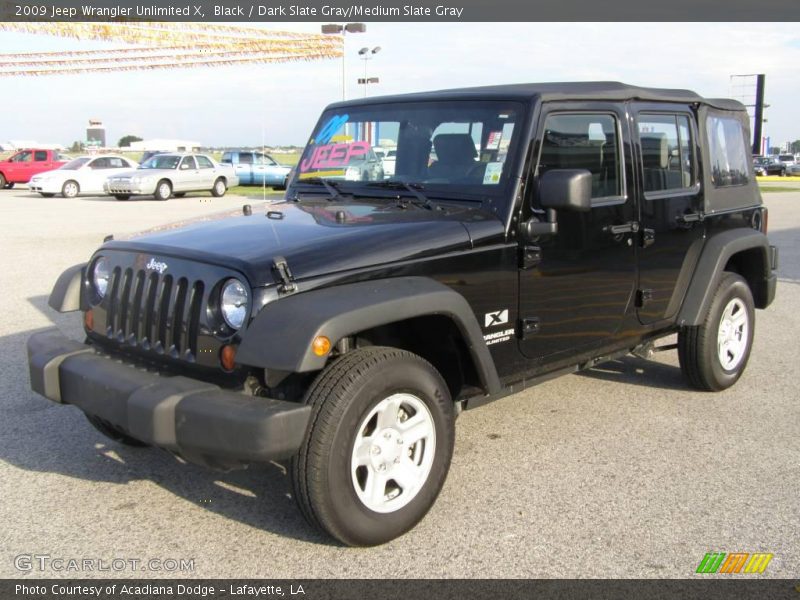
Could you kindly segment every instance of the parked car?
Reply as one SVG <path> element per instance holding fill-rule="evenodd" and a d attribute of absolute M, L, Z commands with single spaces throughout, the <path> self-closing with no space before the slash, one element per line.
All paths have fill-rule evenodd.
<path fill-rule="evenodd" d="M 772 156 L 768 157 L 754 157 L 754 170 L 757 175 L 774 175 L 783 176 L 786 174 L 787 168 L 778 158 Z"/>
<path fill-rule="evenodd" d="M 228 151 L 224 153 L 221 160 L 221 164 L 231 164 L 239 178 L 239 185 L 264 185 L 273 187 L 277 189 L 285 189 L 286 187 L 291 167 L 279 164 L 276 160 L 269 155 L 261 152 L 241 150 L 237 151 Z"/>
<path fill-rule="evenodd" d="M 135 195 L 151 195 L 157 200 L 166 200 L 172 196 L 183 197 L 187 192 L 210 191 L 214 197 L 222 197 L 229 187 L 238 185 L 238 178 L 230 165 L 220 165 L 204 154 L 176 153 L 155 155 L 143 163 L 134 171 L 126 171 L 108 178 L 104 186 L 105 192 L 114 196 L 119 200 L 126 200 Z"/>
<path fill-rule="evenodd" d="M 387 149 L 384 157 L 383 158 L 383 164 L 384 176 L 387 178 L 392 178 L 395 174 L 397 149 Z"/>
<path fill-rule="evenodd" d="M 797 163 L 795 155 L 791 154 L 779 154 L 776 159 L 781 162 L 784 166 L 789 167 L 793 166 Z"/>
<path fill-rule="evenodd" d="M 58 151 L 46 149 L 26 149 L 18 152 L 7 159 L 0 162 L 0 189 L 12 188 L 17 183 L 27 183 L 34 175 L 59 168 L 70 159 Z"/>
<path fill-rule="evenodd" d="M 796 162 L 795 164 L 789 167 L 788 167 L 786 172 L 788 175 L 795 176 L 800 176 L 800 162 Z"/>
<path fill-rule="evenodd" d="M 707 99 L 686 90 L 650 89 L 605 82 L 504 85 L 338 102 L 323 110 L 282 204 L 125 240 L 106 240 L 86 262 L 65 270 L 56 283 L 47 304 L 57 310 L 80 312 L 82 340 L 69 340 L 56 328 L 32 334 L 27 343 L 31 388 L 60 405 L 76 405 L 100 432 L 119 443 L 160 446 L 192 462 L 222 470 L 286 459 L 294 498 L 309 523 L 348 545 L 376 545 L 404 534 L 424 517 L 440 493 L 452 461 L 458 412 L 506 398 L 529 387 L 633 353 L 641 357 L 672 349 L 689 386 L 709 392 L 731 388 L 745 371 L 754 341 L 755 310 L 769 307 L 776 293 L 778 249 L 768 240 L 766 211 L 750 165 L 748 112 L 737 100 Z M 402 179 L 341 179 L 352 155 L 366 155 L 365 142 L 346 137 L 344 131 L 367 131 L 377 122 L 395 122 Z M 483 521 L 492 519 L 491 506 L 453 511 L 447 526 L 462 531 L 478 510 Z M 654 416 L 631 413 L 631 427 L 646 433 Z M 506 466 L 510 479 L 527 473 L 516 456 Z M 673 150 L 691 149 L 689 161 L 669 161 Z M 533 418 L 531 439 L 549 425 Z M 726 403 L 692 398 L 726 411 Z M 428 165 L 432 143 L 438 159 Z"/>
<path fill-rule="evenodd" d="M 149 151 L 144 151 L 139 161 L 140 164 L 145 162 L 154 156 L 161 154 L 168 154 L 170 151 L 159 151 L 147 150 Z"/>
<path fill-rule="evenodd" d="M 29 181 L 29 189 L 34 192 L 38 192 L 44 197 L 52 197 L 57 194 L 61 194 L 64 198 L 72 198 L 82 194 L 105 194 L 104 185 L 108 177 L 137 168 L 137 163 L 121 156 L 111 155 L 87 156 L 75 158 L 58 169 L 37 174 Z"/>

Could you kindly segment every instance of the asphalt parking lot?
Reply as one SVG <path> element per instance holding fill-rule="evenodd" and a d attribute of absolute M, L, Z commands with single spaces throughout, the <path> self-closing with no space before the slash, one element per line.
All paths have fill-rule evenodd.
<path fill-rule="evenodd" d="M 800 573 L 800 412 L 797 389 L 800 289 L 800 192 L 766 194 L 771 238 L 781 251 L 780 281 L 774 306 L 757 313 L 756 337 L 749 367 L 737 386 L 718 395 L 690 391 L 678 370 L 676 353 L 664 352 L 653 362 L 630 357 L 578 375 L 561 378 L 459 416 L 454 461 L 445 488 L 430 514 L 411 533 L 382 547 L 356 550 L 336 546 L 310 529 L 295 508 L 286 475 L 277 464 L 224 474 L 180 463 L 163 451 L 123 447 L 100 436 L 76 409 L 57 406 L 29 391 L 24 341 L 34 331 L 55 325 L 77 339 L 81 331 L 77 314 L 60 315 L 47 308 L 47 295 L 62 269 L 85 260 L 108 233 L 120 234 L 250 204 L 259 211 L 259 200 L 205 195 L 166 202 L 118 202 L 106 198 L 44 199 L 23 190 L 1 190 L 0 199 L 2 231 L 0 327 L 0 577 L 158 576 L 291 578 L 306 577 L 624 577 L 690 578 L 707 551 L 769 552 L 775 555 L 763 577 L 791 577 Z M 192 572 L 113 572 L 18 571 L 15 556 L 39 553 L 66 559 L 195 559 Z"/>

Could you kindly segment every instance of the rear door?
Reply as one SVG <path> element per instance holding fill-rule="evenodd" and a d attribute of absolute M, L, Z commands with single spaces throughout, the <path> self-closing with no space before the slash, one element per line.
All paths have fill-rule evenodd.
<path fill-rule="evenodd" d="M 698 165 L 699 156 L 696 118 L 690 106 L 636 103 L 631 106 L 634 114 L 639 182 L 637 193 L 639 197 L 641 228 L 641 247 L 639 251 L 639 277 L 636 302 L 639 321 L 645 325 L 673 318 L 679 309 L 702 245 L 703 229 L 700 217 L 702 199 Z"/>
<path fill-rule="evenodd" d="M 592 209 L 587 212 L 557 211 L 557 233 L 541 237 L 538 241 L 525 244 L 520 272 L 521 352 L 528 357 L 546 363 L 554 363 L 599 346 L 613 342 L 620 333 L 623 321 L 630 311 L 636 281 L 635 260 L 635 207 L 631 192 L 634 183 L 626 167 L 632 160 L 629 130 L 624 107 L 609 103 L 554 103 L 544 105 L 537 132 L 530 202 L 530 217 L 546 220 L 536 193 L 538 178 L 551 169 L 587 169 L 592 175 Z"/>
<path fill-rule="evenodd" d="M 253 152 L 238 152 L 238 162 L 234 162 L 234 167 L 237 175 L 238 175 L 241 185 L 251 185 L 257 183 L 254 178 L 253 170 L 254 156 Z"/>

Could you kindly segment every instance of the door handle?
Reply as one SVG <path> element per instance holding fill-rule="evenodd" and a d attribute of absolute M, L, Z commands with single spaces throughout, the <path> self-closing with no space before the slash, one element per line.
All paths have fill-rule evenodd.
<path fill-rule="evenodd" d="M 627 233 L 635 233 L 639 231 L 639 222 L 631 221 L 626 223 L 617 225 L 610 225 L 603 228 L 603 232 L 609 233 L 615 236 Z"/>

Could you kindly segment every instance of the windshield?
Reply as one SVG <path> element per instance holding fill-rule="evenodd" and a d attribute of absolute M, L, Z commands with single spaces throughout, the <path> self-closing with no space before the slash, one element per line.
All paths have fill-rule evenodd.
<path fill-rule="evenodd" d="M 77 158 L 72 160 L 61 167 L 61 169 L 66 170 L 77 170 L 88 162 L 91 159 L 87 157 L 83 157 L 81 158 Z"/>
<path fill-rule="evenodd" d="M 793 161 L 794 159 L 794 155 L 789 154 L 785 154 L 783 155 L 779 155 L 778 159 L 782 161 Z"/>
<path fill-rule="evenodd" d="M 140 169 L 176 169 L 180 160 L 180 156 L 168 155 L 156 155 L 146 161 L 139 166 Z"/>
<path fill-rule="evenodd" d="M 322 116 L 299 162 L 296 182 L 325 180 L 340 182 L 338 189 L 346 192 L 349 185 L 365 184 L 373 188 L 379 183 L 410 183 L 424 185 L 425 191 L 469 193 L 483 196 L 500 194 L 508 185 L 519 141 L 524 107 L 520 103 L 505 101 L 437 101 L 414 103 L 379 104 L 371 106 L 349 106 L 326 111 Z M 394 160 L 389 169 L 378 153 Z"/>

